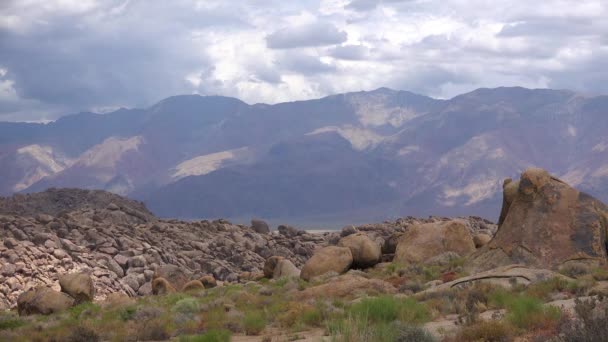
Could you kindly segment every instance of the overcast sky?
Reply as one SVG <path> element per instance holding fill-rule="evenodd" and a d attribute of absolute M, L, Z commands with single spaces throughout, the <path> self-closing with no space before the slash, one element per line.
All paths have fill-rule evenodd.
<path fill-rule="evenodd" d="M 135 0 L 0 0 L 0 120 L 21 121 L 47 120 L 83 110 L 104 111 L 119 107 L 145 107 L 171 95 L 196 93 L 237 97 L 249 103 L 271 103 L 313 98 L 341 92 L 376 89 L 383 86 L 445 98 L 481 87 L 510 86 L 565 88 L 589 94 L 608 93 L 608 3 L 604 0 L 545 0 L 541 1 L 421 0 L 175 0 L 169 1 Z"/>

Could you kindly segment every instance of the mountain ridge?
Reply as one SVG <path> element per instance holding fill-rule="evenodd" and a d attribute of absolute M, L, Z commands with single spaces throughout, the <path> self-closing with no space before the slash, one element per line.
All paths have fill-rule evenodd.
<path fill-rule="evenodd" d="M 76 187 L 108 190 L 145 201 L 156 214 L 167 217 L 210 218 L 257 217 L 303 221 L 313 217 L 337 217 L 336 222 L 348 223 L 350 217 L 369 217 L 372 221 L 411 215 L 476 215 L 492 219 L 500 203 L 500 179 L 513 177 L 527 167 L 542 167 L 602 199 L 608 186 L 608 165 L 603 163 L 608 144 L 602 133 L 608 128 L 606 95 L 591 97 L 567 90 L 501 87 L 478 89 L 446 100 L 387 88 L 333 95 L 318 99 L 272 104 L 249 104 L 234 98 L 219 96 L 182 95 L 170 97 L 144 109 L 122 109 L 106 114 L 83 113 L 65 117 L 48 124 L 0 123 L 0 161 L 6 166 L 0 173 L 0 194 L 41 191 L 51 187 Z M 82 163 L 83 159 L 98 158 L 100 163 Z"/>

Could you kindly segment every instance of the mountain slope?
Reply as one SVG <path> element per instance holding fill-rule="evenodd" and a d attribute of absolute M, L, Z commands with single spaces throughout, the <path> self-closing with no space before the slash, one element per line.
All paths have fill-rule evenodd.
<path fill-rule="evenodd" d="M 218 96 L 185 95 L 168 98 L 147 109 L 123 109 L 104 115 L 85 113 L 68 116 L 50 124 L 0 123 L 0 194 L 40 191 L 50 187 L 76 187 L 107 190 L 145 200 L 158 215 L 197 218 L 231 217 L 245 219 L 252 216 L 319 224 L 371 221 L 411 215 L 478 215 L 493 219 L 500 202 L 501 178 L 517 176 L 525 167 L 536 166 L 544 168 L 603 200 L 608 200 L 608 140 L 604 137 L 608 127 L 608 96 L 586 97 L 566 90 L 503 88 L 477 90 L 448 100 L 439 100 L 407 92 L 382 88 L 372 91 L 334 95 L 319 99 L 270 105 L 262 104 L 249 105 L 237 99 Z"/>

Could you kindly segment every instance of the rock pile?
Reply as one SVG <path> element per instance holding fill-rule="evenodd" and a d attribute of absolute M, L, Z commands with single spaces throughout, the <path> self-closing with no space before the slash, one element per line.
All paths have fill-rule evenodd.
<path fill-rule="evenodd" d="M 356 258 L 345 262 L 360 267 L 375 263 L 378 252 L 376 246 L 382 246 L 383 254 L 392 258 L 396 234 L 404 233 L 410 225 L 445 221 L 445 218 L 417 219 L 410 217 L 380 224 L 353 227 L 350 235 L 339 231 L 320 234 L 309 233 L 286 225 L 273 232 L 266 232 L 266 223 L 256 220 L 251 227 L 233 224 L 224 220 L 191 222 L 176 220 L 162 220 L 155 217 L 141 204 L 106 192 L 69 189 L 52 189 L 46 192 L 0 199 L 0 309 L 14 307 L 20 294 L 39 285 L 57 286 L 60 274 L 86 272 L 97 286 L 94 294 L 85 287 L 75 290 L 75 297 L 88 296 L 101 299 L 113 293 L 123 293 L 131 296 L 153 294 L 155 275 L 167 265 L 172 265 L 189 274 L 182 284 L 174 284 L 172 279 L 163 277 L 167 282 L 158 281 L 158 291 L 182 289 L 188 281 L 197 280 L 205 287 L 213 286 L 216 280 L 232 282 L 258 279 L 262 276 L 265 262 L 271 256 L 283 257 L 287 262 L 279 262 L 272 272 L 278 276 L 296 274 L 317 249 L 338 244 L 343 237 L 356 236 L 342 242 L 345 253 Z M 489 222 L 478 218 L 462 219 L 466 227 L 472 232 L 487 231 L 491 233 L 494 226 Z M 367 237 L 360 239 L 358 233 L 364 233 Z M 64 287 L 69 287 L 69 281 L 64 281 Z"/>

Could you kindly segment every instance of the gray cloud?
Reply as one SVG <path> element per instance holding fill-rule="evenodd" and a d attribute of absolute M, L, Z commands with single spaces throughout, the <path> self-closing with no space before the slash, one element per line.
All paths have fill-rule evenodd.
<path fill-rule="evenodd" d="M 274 0 L 235 1 L 231 0 L 177 0 L 168 2 L 135 0 L 29 1 L 0 0 L 0 121 L 47 120 L 74 112 L 104 108 L 146 106 L 171 95 L 187 93 L 216 94 L 238 97 L 248 102 L 277 102 L 318 97 L 334 93 L 388 86 L 447 98 L 480 87 L 507 85 L 565 88 L 587 93 L 608 93 L 607 73 L 608 47 L 608 9 L 596 0 L 580 0 L 575 7 L 565 0 L 550 0 L 537 4 L 524 0 L 490 3 L 484 0 L 352 0 L 344 6 L 331 1 L 307 0 L 293 2 Z"/>
<path fill-rule="evenodd" d="M 277 31 L 271 34 L 266 37 L 267 46 L 272 49 L 287 49 L 303 47 L 308 47 L 332 45 L 339 44 L 345 42 L 347 38 L 347 33 L 338 29 L 335 25 L 325 22 L 317 22 L 309 24 L 285 28 Z"/>

